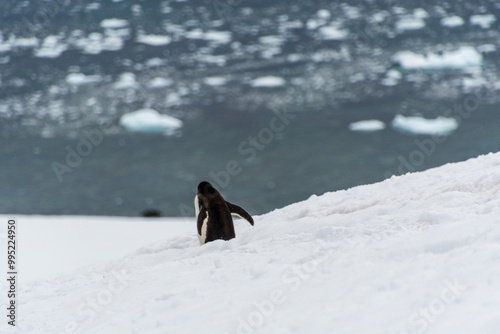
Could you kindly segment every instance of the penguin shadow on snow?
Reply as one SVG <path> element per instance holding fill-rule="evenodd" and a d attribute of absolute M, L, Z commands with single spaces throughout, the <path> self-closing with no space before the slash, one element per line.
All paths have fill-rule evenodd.
<path fill-rule="evenodd" d="M 254 222 L 252 217 L 244 209 L 237 205 L 225 201 L 221 195 L 209 182 L 203 181 L 198 186 L 198 190 L 194 202 L 199 240 L 201 245 L 218 239 L 227 240 L 235 238 L 235 233 L 232 215 L 238 216 L 248 221 L 253 226 Z"/>

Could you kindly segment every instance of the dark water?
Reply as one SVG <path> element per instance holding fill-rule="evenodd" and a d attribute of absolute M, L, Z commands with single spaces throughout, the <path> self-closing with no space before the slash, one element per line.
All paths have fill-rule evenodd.
<path fill-rule="evenodd" d="M 426 151 L 415 144 L 415 140 L 425 141 L 428 137 L 412 137 L 389 130 L 369 134 L 350 132 L 340 118 L 326 114 L 312 118 L 305 114 L 298 114 L 283 131 L 267 144 L 259 142 L 262 151 L 255 149 L 255 153 L 240 154 L 237 149 L 242 142 L 249 142 L 248 136 L 258 136 L 260 130 L 267 127 L 273 113 L 259 119 L 223 124 L 208 118 L 185 127 L 183 136 L 178 138 L 150 135 L 133 135 L 127 134 L 107 135 L 78 166 L 63 174 L 60 183 L 51 165 L 55 161 L 65 164 L 67 144 L 76 150 L 79 140 L 64 141 L 59 138 L 10 138 L 1 146 L 2 170 L 0 181 L 3 187 L 0 199 L 2 212 L 37 214 L 82 214 L 137 215 L 146 208 L 156 208 L 170 216 L 192 215 L 193 190 L 200 180 L 208 180 L 218 187 L 229 200 L 244 205 L 251 213 L 262 213 L 307 198 L 311 195 L 383 180 L 390 173 L 408 172 L 410 168 L 422 170 L 452 161 L 458 161 L 500 149 L 499 121 L 494 108 L 481 108 L 443 143 L 436 144 L 434 152 L 428 156 Z M 424 153 L 411 156 L 415 151 Z"/>
<path fill-rule="evenodd" d="M 423 2 L 347 1 L 343 3 L 316 1 L 265 2 L 261 1 L 127 1 L 94 3 L 56 0 L 43 3 L 34 1 L 7 1 L 1 3 L 0 85 L 0 213 L 28 214 L 139 215 L 145 208 L 157 208 L 166 216 L 194 215 L 192 204 L 195 188 L 202 179 L 211 182 L 231 201 L 240 204 L 255 215 L 322 193 L 380 181 L 391 175 L 426 169 L 500 149 L 498 106 L 498 21 L 485 28 L 469 23 L 473 14 L 499 14 L 495 1 Z M 437 53 L 455 49 L 465 45 L 481 50 L 484 61 L 482 68 L 474 73 L 458 71 L 405 72 L 397 85 L 389 86 L 382 84 L 388 70 L 396 67 L 391 56 L 402 50 Z M 411 136 L 392 130 L 390 124 L 396 114 L 436 117 L 467 101 L 473 101 L 470 114 L 444 142 L 437 143 L 429 136 Z M 128 133 L 117 124 L 121 115 L 145 107 L 149 107 L 184 120 L 184 128 L 174 136 Z M 102 27 L 102 20 L 111 18 L 123 19 L 127 22 L 119 36 L 123 44 L 118 50 L 93 51 L 86 48 L 92 37 L 102 41 L 112 34 Z M 318 29 L 310 26 L 326 15 L 320 9 L 328 10 L 330 16 L 318 24 L 339 26 L 349 32 L 343 40 L 323 40 Z M 350 122 L 375 118 L 387 123 L 386 130 L 370 133 L 353 132 L 348 129 Z M 399 20 L 417 15 L 415 9 L 426 10 L 425 27 L 414 31 L 397 31 L 396 24 Z M 56 36 L 64 50 L 52 59 L 36 55 L 48 36 Z M 253 88 L 250 84 L 253 79 L 267 75 L 279 76 L 287 81 L 284 86 L 273 88 Z M 188 37 L 187 32 L 231 32 L 230 41 L 218 42 Z M 154 46 L 136 42 L 140 34 L 170 36 L 172 40 L 167 45 Z M 70 72 L 98 76 L 98 81 L 77 86 L 65 80 Z M 440 19 L 454 15 L 462 16 L 465 25 L 453 29 L 442 27 Z M 137 85 L 119 90 L 116 85 L 122 73 L 134 73 Z M 214 76 L 226 78 L 227 84 L 220 86 L 208 85 L 203 79 Z M 162 88 L 151 88 L 151 80 L 158 77 L 169 79 L 170 83 Z M 480 85 L 465 88 L 464 78 L 479 79 Z M 37 46 L 22 46 L 27 37 Z M 273 36 L 278 42 L 266 42 L 265 36 Z M 78 158 L 72 153 L 67 161 L 68 152 L 82 152 Z M 95 134 L 88 142 L 84 132 Z"/>

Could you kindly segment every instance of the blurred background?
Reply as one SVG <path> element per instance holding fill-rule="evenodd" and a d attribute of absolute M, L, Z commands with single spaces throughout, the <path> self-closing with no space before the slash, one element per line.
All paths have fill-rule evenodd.
<path fill-rule="evenodd" d="M 322 193 L 377 182 L 394 175 L 427 169 L 500 149 L 500 118 L 498 114 L 500 80 L 498 1 L 306 1 L 214 0 L 156 1 L 3 0 L 0 4 L 0 213 L 140 216 L 145 209 L 156 209 L 166 216 L 194 216 L 193 199 L 198 182 L 209 181 L 230 201 L 239 204 L 253 214 L 260 214 Z"/>

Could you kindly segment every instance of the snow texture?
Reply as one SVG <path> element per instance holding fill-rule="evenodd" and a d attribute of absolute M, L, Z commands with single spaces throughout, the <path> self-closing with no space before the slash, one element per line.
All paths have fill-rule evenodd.
<path fill-rule="evenodd" d="M 120 259 L 106 260 L 57 277 L 28 283 L 21 279 L 18 285 L 20 318 L 15 332 L 24 334 L 55 333 L 129 334 L 200 333 L 358 333 L 497 334 L 500 327 L 500 154 L 496 153 L 422 172 L 392 178 L 383 182 L 312 197 L 306 200 L 255 218 L 255 227 L 236 220 L 237 237 L 229 241 L 217 241 L 199 246 L 194 218 L 184 220 L 191 230 L 186 232 L 164 230 L 163 240 L 136 249 L 137 243 L 131 243 L 129 252 Z M 108 229 L 109 220 L 99 217 L 67 218 L 64 227 L 51 217 L 19 217 L 19 235 L 25 269 L 29 258 L 63 245 L 53 257 L 39 259 L 49 268 L 58 269 L 57 256 L 73 260 L 81 249 L 63 243 L 70 230 L 83 226 L 89 227 L 87 250 L 93 252 L 91 230 L 108 240 L 108 247 L 126 249 L 130 237 L 123 234 L 120 227 Z M 23 220 L 38 219 L 46 227 L 38 229 L 38 240 L 26 238 L 31 233 Z M 139 218 L 135 224 L 137 233 L 152 228 Z M 13 332 L 3 321 L 0 326 L 1 333 Z M 2 241 L 6 239 L 5 222 L 0 229 Z M 0 284 L 3 292 L 7 281 L 3 279 Z"/>

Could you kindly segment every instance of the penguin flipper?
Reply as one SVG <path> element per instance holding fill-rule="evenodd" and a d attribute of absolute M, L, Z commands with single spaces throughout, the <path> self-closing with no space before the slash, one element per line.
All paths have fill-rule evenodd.
<path fill-rule="evenodd" d="M 226 203 L 228 207 L 231 214 L 234 215 L 238 216 L 246 220 L 253 226 L 254 226 L 254 222 L 252 217 L 242 208 L 234 204 L 232 204 L 226 201 Z"/>

